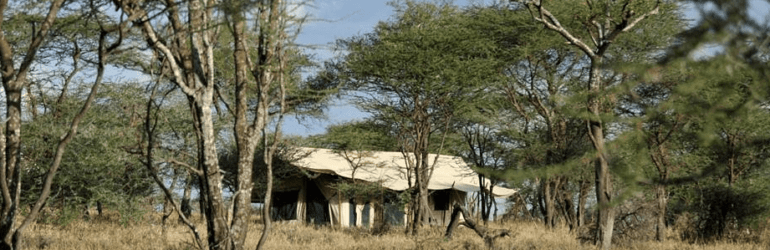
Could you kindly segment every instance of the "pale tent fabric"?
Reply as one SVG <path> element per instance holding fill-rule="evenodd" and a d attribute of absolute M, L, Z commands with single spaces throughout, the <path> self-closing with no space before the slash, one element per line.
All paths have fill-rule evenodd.
<path fill-rule="evenodd" d="M 340 225 L 341 221 L 339 220 L 342 218 L 348 218 L 349 214 L 345 211 L 347 203 L 346 201 L 344 205 L 339 199 L 340 196 L 336 195 L 329 199 L 329 208 L 331 223 L 334 225 Z M 342 224 L 343 226 L 347 226 L 347 221 L 343 219 Z M 342 210 L 341 207 L 345 207 Z"/>
<path fill-rule="evenodd" d="M 299 191 L 297 202 L 297 215 L 296 217 L 298 221 L 305 221 L 306 209 L 306 202 L 305 204 L 306 198 L 306 190 L 303 186 Z"/>
<path fill-rule="evenodd" d="M 365 204 L 359 204 L 357 203 L 355 207 L 356 217 L 355 225 L 360 227 L 362 224 L 364 205 Z"/>
<path fill-rule="evenodd" d="M 373 225 L 375 214 L 374 201 L 358 201 L 352 205 L 350 198 L 342 196 L 333 186 L 336 179 L 322 177 L 305 181 L 301 179 L 288 180 L 280 185 L 285 189 L 298 190 L 296 207 L 297 221 L 307 221 L 309 199 L 320 197 L 309 197 L 308 185 L 314 185 L 328 203 L 328 218 L 332 224 L 347 227 L 352 226 Z M 451 156 L 441 155 L 438 159 L 433 175 L 429 184 L 429 190 L 445 190 L 454 189 L 449 198 L 450 204 L 457 202 L 464 202 L 466 192 L 477 192 L 479 188 L 478 175 L 463 162 L 461 158 Z M 382 183 L 383 187 L 397 191 L 405 190 L 408 186 L 406 179 L 406 163 L 403 156 L 400 152 L 367 152 L 361 160 L 365 162 L 364 166 L 356 170 L 355 179 Z M 351 167 L 347 160 L 333 151 L 325 149 L 301 148 L 309 155 L 293 164 L 299 167 L 312 172 L 335 175 L 350 179 L 353 175 Z M 386 204 L 386 220 L 393 221 L 400 221 L 406 224 L 406 216 L 394 206 Z M 495 197 L 507 197 L 514 194 L 515 190 L 497 186 L 492 190 Z M 436 155 L 432 154 L 428 156 L 430 165 L 434 161 Z M 364 219 L 364 214 L 368 214 L 366 223 L 362 223 Z M 490 182 L 486 181 L 485 186 L 490 186 Z"/>
<path fill-rule="evenodd" d="M 357 203 L 355 206 L 356 218 L 355 225 L 359 227 L 363 225 L 368 225 L 370 226 L 374 224 L 374 215 L 375 213 L 373 203 L 375 201 L 368 201 L 370 202 Z M 364 222 L 364 214 L 367 214 L 368 216 Z"/>
<path fill-rule="evenodd" d="M 374 220 L 376 216 L 375 215 L 374 203 L 372 202 L 370 202 L 369 205 L 369 220 L 368 225 L 370 226 L 374 225 Z"/>
<path fill-rule="evenodd" d="M 330 220 L 334 225 L 339 224 L 341 218 L 344 224 L 348 212 L 344 212 L 345 210 L 340 211 L 340 205 L 344 206 L 345 208 L 345 204 L 340 204 L 339 192 L 333 188 L 330 182 L 321 178 L 317 178 L 315 181 L 315 185 L 317 185 L 323 195 L 328 201 L 329 215 Z M 342 199 L 342 203 L 347 203 L 346 199 Z"/>
<path fill-rule="evenodd" d="M 348 227 L 351 226 L 350 219 L 350 205 L 351 205 L 348 201 L 343 199 L 343 202 L 341 202 L 341 206 L 339 210 L 339 218 L 341 218 L 341 222 L 342 221 L 340 225 L 344 227 Z"/>
<path fill-rule="evenodd" d="M 360 160 L 365 163 L 355 172 L 355 179 L 363 180 L 371 182 L 382 182 L 383 186 L 391 190 L 402 191 L 408 188 L 408 182 L 406 176 L 407 160 L 414 162 L 414 156 L 406 158 L 399 152 L 386 152 L 372 151 Z M 473 171 L 460 157 L 440 155 L 427 189 L 434 190 L 454 189 L 465 192 L 479 192 L 478 174 Z M 313 172 L 332 174 L 348 178 L 353 178 L 353 169 L 345 158 L 329 149 L 301 148 L 299 149 L 309 154 L 293 164 L 297 166 Z M 515 194 L 516 190 L 497 186 L 493 190 L 493 196 L 500 198 L 505 198 Z M 433 165 L 436 154 L 429 154 L 427 163 Z M 491 183 L 487 179 L 484 186 L 489 187 Z"/>

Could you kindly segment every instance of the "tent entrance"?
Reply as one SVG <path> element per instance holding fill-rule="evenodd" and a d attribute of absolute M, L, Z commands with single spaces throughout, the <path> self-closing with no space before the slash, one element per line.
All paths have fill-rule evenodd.
<path fill-rule="evenodd" d="M 270 214 L 273 221 L 288 220 L 297 220 L 297 214 L 296 212 L 297 208 L 297 198 L 300 190 L 293 190 L 291 191 L 277 192 L 273 192 L 272 196 L 273 196 L 271 203 L 271 209 Z"/>
<path fill-rule="evenodd" d="M 314 181 L 309 181 L 306 186 L 306 204 L 307 204 L 305 220 L 308 223 L 313 223 L 318 225 L 327 224 L 331 222 L 329 215 L 329 203 L 317 185 Z"/>

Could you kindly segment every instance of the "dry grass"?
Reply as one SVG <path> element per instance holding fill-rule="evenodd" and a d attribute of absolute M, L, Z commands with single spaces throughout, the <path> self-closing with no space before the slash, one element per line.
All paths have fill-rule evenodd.
<path fill-rule="evenodd" d="M 66 226 L 44 225 L 34 225 L 26 231 L 24 244 L 27 249 L 107 249 L 111 250 L 130 249 L 192 249 L 192 235 L 186 227 L 177 223 L 173 218 L 164 235 L 157 215 L 146 217 L 145 222 L 122 226 L 109 216 L 89 221 L 75 221 Z M 470 230 L 466 228 L 460 228 L 451 241 L 443 238 L 444 228 L 424 228 L 418 237 L 405 236 L 402 228 L 394 228 L 382 235 L 376 236 L 363 229 L 338 229 L 327 227 L 317 227 L 288 223 L 276 223 L 267 244 L 267 249 L 326 249 L 331 250 L 354 249 L 485 249 L 483 241 Z M 567 228 L 549 230 L 536 223 L 517 222 L 502 224 L 491 223 L 490 228 L 506 228 L 514 232 L 513 236 L 500 239 L 495 243 L 502 249 L 595 249 L 593 245 L 581 243 Z M 720 242 L 704 245 L 692 244 L 675 240 L 664 242 L 634 242 L 617 245 L 616 249 L 739 249 L 743 250 L 760 249 L 767 249 L 767 241 L 755 244 Z M 245 249 L 254 249 L 261 233 L 261 227 L 253 217 Z M 202 235 L 205 240 L 205 229 L 202 222 L 197 218 Z M 770 235 L 762 235 L 762 238 L 770 238 Z"/>

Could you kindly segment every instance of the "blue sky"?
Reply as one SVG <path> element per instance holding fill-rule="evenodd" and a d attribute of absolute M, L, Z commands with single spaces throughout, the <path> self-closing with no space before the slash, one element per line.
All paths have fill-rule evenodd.
<path fill-rule="evenodd" d="M 334 54 L 333 45 L 336 40 L 367 33 L 372 31 L 377 22 L 388 20 L 393 14 L 393 8 L 387 4 L 390 0 L 368 0 L 364 1 L 344 0 L 317 0 L 309 6 L 302 7 L 302 11 L 310 15 L 313 20 L 304 26 L 297 40 L 299 44 L 312 47 L 310 51 L 319 62 L 332 57 Z M 325 111 L 326 119 L 311 119 L 300 122 L 293 117 L 286 117 L 283 127 L 284 134 L 295 135 L 310 135 L 323 133 L 328 125 L 338 124 L 354 120 L 362 119 L 368 115 L 342 100 L 337 100 Z M 749 14 L 758 20 L 763 20 L 767 23 L 770 6 L 767 1 L 757 0 L 750 0 L 751 6 Z M 699 19 L 697 12 L 693 10 L 693 6 L 684 6 L 686 18 L 694 20 Z M 458 5 L 463 5 L 494 2 L 494 0 L 472 0 L 468 1 L 453 1 Z M 707 47 L 702 53 L 707 55 L 715 53 L 716 49 Z"/>
<path fill-rule="evenodd" d="M 393 14 L 393 8 L 387 4 L 388 0 L 365 1 L 343 0 L 328 1 L 324 0 L 317 0 L 302 9 L 311 16 L 313 20 L 304 26 L 297 41 L 300 45 L 312 47 L 311 52 L 319 62 L 334 56 L 333 44 L 338 39 L 342 39 L 371 32 L 376 24 L 380 21 L 388 20 Z M 283 126 L 283 133 L 291 135 L 310 135 L 324 133 L 327 126 L 365 118 L 368 115 L 342 100 L 337 100 L 325 111 L 326 119 L 310 119 L 300 122 L 293 117 L 286 117 Z M 458 5 L 466 5 L 470 2 L 485 2 L 483 1 L 454 1 Z"/>
<path fill-rule="evenodd" d="M 328 1 L 320 0 L 314 2 L 309 6 L 304 6 L 303 11 L 311 16 L 311 21 L 305 25 L 297 39 L 298 43 L 303 46 L 309 46 L 309 51 L 319 62 L 331 58 L 335 55 L 333 45 L 336 40 L 367 33 L 372 31 L 374 26 L 381 20 L 386 20 L 393 14 L 393 8 L 387 5 L 387 1 L 365 1 L 343 0 Z M 368 116 L 343 100 L 336 100 L 325 112 L 326 118 L 318 119 L 307 119 L 300 122 L 292 116 L 286 117 L 283 127 L 284 133 L 292 135 L 309 135 L 323 133 L 328 125 L 337 124 L 363 118 Z"/>

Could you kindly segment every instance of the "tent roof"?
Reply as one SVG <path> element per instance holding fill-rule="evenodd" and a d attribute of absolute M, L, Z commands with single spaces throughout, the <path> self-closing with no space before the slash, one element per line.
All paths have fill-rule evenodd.
<path fill-rule="evenodd" d="M 310 153 L 305 157 L 297 161 L 294 165 L 312 172 L 331 174 L 353 179 L 353 170 L 351 166 L 355 164 L 360 166 L 355 172 L 355 179 L 373 182 L 382 182 L 383 186 L 392 190 L 402 191 L 408 188 L 408 184 L 406 176 L 406 161 L 401 152 L 360 151 L 348 152 L 347 158 L 329 149 L 305 148 L 300 148 L 301 152 Z M 460 157 L 440 155 L 428 187 L 431 190 L 453 189 L 468 192 L 479 192 L 479 181 L 478 176 Z M 495 197 L 508 197 L 514 194 L 517 190 L 496 186 L 493 191 Z M 429 154 L 429 164 L 433 164 L 436 154 Z M 486 180 L 486 186 L 490 186 L 489 180 Z M 410 156 L 412 163 L 414 158 Z M 352 164 L 347 160 L 353 160 Z"/>

